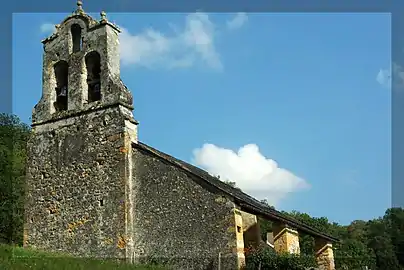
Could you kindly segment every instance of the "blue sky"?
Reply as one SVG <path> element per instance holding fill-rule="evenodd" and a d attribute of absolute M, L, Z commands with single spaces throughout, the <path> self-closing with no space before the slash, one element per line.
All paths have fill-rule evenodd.
<path fill-rule="evenodd" d="M 134 96 L 134 116 L 140 122 L 138 139 L 158 149 L 234 181 L 246 192 L 261 199 L 265 198 L 283 210 L 298 210 L 316 216 L 327 216 L 329 220 L 345 224 L 357 219 L 371 219 L 382 215 L 391 204 L 391 95 L 388 78 L 391 59 L 390 16 L 386 14 L 279 13 L 275 14 L 209 14 L 144 13 L 140 14 L 107 14 L 110 21 L 117 23 L 123 30 L 121 37 L 121 77 Z M 42 47 L 41 40 L 52 32 L 52 24 L 60 23 L 67 14 L 36 14 L 13 14 L 13 111 L 25 122 L 29 123 L 32 109 L 41 97 Z"/>

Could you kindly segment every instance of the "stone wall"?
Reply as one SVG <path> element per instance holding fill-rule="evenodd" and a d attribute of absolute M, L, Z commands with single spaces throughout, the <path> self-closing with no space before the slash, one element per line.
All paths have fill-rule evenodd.
<path fill-rule="evenodd" d="M 116 106 L 108 109 L 84 113 L 78 116 L 33 127 L 32 136 L 28 144 L 27 177 L 27 189 L 24 246 L 29 246 L 51 251 L 58 250 L 81 256 L 110 257 L 124 258 L 127 251 L 126 243 L 128 238 L 127 218 L 131 207 L 125 199 L 128 194 L 128 161 L 125 150 L 131 144 L 125 121 L 126 108 Z"/>
<path fill-rule="evenodd" d="M 236 228 L 234 210 L 234 203 L 207 187 L 205 182 L 193 176 L 134 146 L 133 151 L 134 203 L 135 207 L 134 224 L 134 242 L 135 257 L 138 261 L 144 259 L 153 257 L 159 260 L 167 259 L 176 265 L 176 269 L 218 269 L 218 263 L 220 259 L 222 269 L 237 269 Z"/>

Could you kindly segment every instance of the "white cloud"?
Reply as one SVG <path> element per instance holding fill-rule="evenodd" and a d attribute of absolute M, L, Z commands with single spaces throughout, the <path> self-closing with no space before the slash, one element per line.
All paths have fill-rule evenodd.
<path fill-rule="evenodd" d="M 380 69 L 376 77 L 377 82 L 381 85 L 386 87 L 390 87 L 391 85 L 391 71 L 386 69 Z"/>
<path fill-rule="evenodd" d="M 49 23 L 45 23 L 40 26 L 40 30 L 42 33 L 51 34 L 55 32 L 56 31 L 55 24 Z"/>
<path fill-rule="evenodd" d="M 152 28 L 148 29 L 137 35 L 133 35 L 124 28 L 120 37 L 121 49 L 121 60 L 124 65 L 136 65 L 151 68 L 163 67 L 166 68 L 180 68 L 189 67 L 195 65 L 198 60 L 210 67 L 217 70 L 222 70 L 223 66 L 220 59 L 220 56 L 215 47 L 215 26 L 209 19 L 208 15 L 203 13 L 193 13 L 186 17 L 184 29 L 181 31 L 173 31 L 173 35 L 166 35 Z M 178 29 L 177 27 L 171 25 L 171 29 Z"/>
<path fill-rule="evenodd" d="M 239 12 L 241 13 L 237 13 L 235 17 L 231 20 L 227 21 L 227 25 L 228 29 L 233 30 L 233 29 L 237 29 L 241 27 L 248 21 L 248 16 L 245 14 L 247 13 Z"/>
<path fill-rule="evenodd" d="M 310 186 L 305 180 L 296 176 L 291 172 L 278 166 L 277 162 L 262 155 L 259 150 L 258 146 L 254 144 L 249 144 L 242 147 L 236 152 L 229 149 L 221 148 L 211 144 L 204 144 L 202 147 L 193 151 L 193 160 L 194 164 L 203 168 L 213 175 L 219 175 L 221 180 L 228 180 L 233 182 L 245 192 L 259 199 L 267 199 L 270 204 L 276 206 L 278 202 L 290 193 L 309 188 Z"/>

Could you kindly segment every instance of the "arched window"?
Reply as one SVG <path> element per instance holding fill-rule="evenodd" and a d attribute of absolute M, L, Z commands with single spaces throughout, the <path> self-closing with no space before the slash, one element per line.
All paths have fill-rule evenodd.
<path fill-rule="evenodd" d="M 81 29 L 80 25 L 76 24 L 74 24 L 71 26 L 71 30 L 73 49 L 73 53 L 80 51 L 81 51 L 82 47 Z"/>
<path fill-rule="evenodd" d="M 101 68 L 101 61 L 99 53 L 95 51 L 92 51 L 86 55 L 85 60 L 87 71 L 88 96 L 88 102 L 93 102 L 101 99 L 101 82 L 100 78 Z"/>
<path fill-rule="evenodd" d="M 54 70 L 56 82 L 56 98 L 55 107 L 56 111 L 58 111 L 67 110 L 68 106 L 68 63 L 65 61 L 61 60 L 54 65 Z"/>

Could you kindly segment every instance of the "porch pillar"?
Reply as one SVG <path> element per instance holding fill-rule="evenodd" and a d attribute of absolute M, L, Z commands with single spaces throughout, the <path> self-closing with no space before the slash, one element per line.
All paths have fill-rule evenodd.
<path fill-rule="evenodd" d="M 334 256 L 332 247 L 332 243 L 324 239 L 320 238 L 315 238 L 315 246 L 316 258 L 318 266 L 320 270 L 335 270 Z"/>
<path fill-rule="evenodd" d="M 245 256 L 244 252 L 245 250 L 244 246 L 243 233 L 243 221 L 241 213 L 239 210 L 235 209 L 234 211 L 235 217 L 236 243 L 236 249 L 238 264 L 238 269 L 242 269 L 245 265 Z"/>
<path fill-rule="evenodd" d="M 300 254 L 299 237 L 297 230 L 293 229 L 289 227 L 285 224 L 279 223 L 274 222 L 272 227 L 273 227 L 274 248 L 276 252 L 281 253 Z"/>
<path fill-rule="evenodd" d="M 255 248 L 259 247 L 261 241 L 261 237 L 260 230 L 256 215 L 251 214 L 243 211 L 240 211 L 241 213 L 243 229 L 243 234 L 244 246 L 246 253 L 251 248 L 255 249 Z"/>

